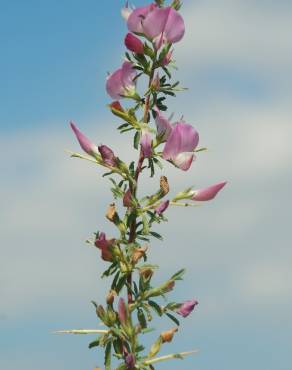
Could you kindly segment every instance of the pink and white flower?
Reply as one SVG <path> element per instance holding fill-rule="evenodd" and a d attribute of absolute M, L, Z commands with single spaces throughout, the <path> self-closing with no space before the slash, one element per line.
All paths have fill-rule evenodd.
<path fill-rule="evenodd" d="M 182 121 L 175 124 L 168 138 L 163 151 L 163 157 L 164 159 L 172 161 L 176 166 L 182 170 L 187 171 L 190 167 L 195 157 L 194 151 L 199 143 L 199 135 L 193 126 L 192 126 Z"/>
<path fill-rule="evenodd" d="M 148 38 L 155 42 L 157 49 L 161 47 L 163 43 L 174 43 L 178 42 L 183 38 L 185 31 L 185 25 L 182 17 L 174 8 L 170 7 L 160 8 L 154 4 L 150 4 L 144 7 L 140 7 L 132 11 L 127 20 L 128 29 L 132 32 L 143 34 Z"/>
<path fill-rule="evenodd" d="M 124 96 L 130 96 L 135 94 L 136 83 L 135 79 L 136 75 L 136 72 L 134 68 L 132 63 L 128 61 L 124 61 L 123 66 L 108 76 L 106 83 L 106 89 L 111 98 L 115 100 L 120 100 Z"/>

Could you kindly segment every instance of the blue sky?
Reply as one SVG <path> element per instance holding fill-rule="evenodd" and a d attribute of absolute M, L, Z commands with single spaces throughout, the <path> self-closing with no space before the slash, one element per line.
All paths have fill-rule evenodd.
<path fill-rule="evenodd" d="M 292 22 L 291 1 L 206 0 L 186 1 L 182 13 L 186 20 L 187 32 L 183 41 L 177 46 L 175 56 L 180 68 L 176 75 L 189 90 L 170 103 L 170 111 L 192 123 L 200 132 L 202 146 L 208 146 L 209 152 L 199 155 L 190 172 L 184 174 L 166 165 L 171 188 L 178 191 L 191 184 L 201 186 L 227 179 L 230 184 L 215 201 L 197 209 L 169 210 L 169 225 L 163 225 L 160 230 L 165 236 L 165 243 L 153 242 L 151 256 L 154 262 L 161 261 L 162 268 L 157 281 L 184 265 L 189 272 L 177 293 L 181 299 L 196 297 L 200 303 L 196 312 L 185 321 L 175 343 L 171 344 L 165 351 L 199 348 L 200 354 L 181 363 L 171 362 L 158 368 L 171 370 L 178 368 L 208 370 L 290 370 L 292 333 L 291 215 L 292 109 L 291 44 Z M 93 327 L 97 324 L 90 300 L 102 300 L 107 282 L 100 282 L 99 276 L 104 266 L 95 251 L 85 246 L 84 241 L 97 227 L 112 232 L 103 215 L 110 199 L 106 181 L 101 179 L 102 172 L 84 163 L 68 159 L 64 149 L 79 149 L 68 127 L 68 121 L 72 119 L 98 143 L 103 142 L 118 150 L 121 157 L 130 160 L 136 153 L 129 150 L 127 136 L 121 137 L 115 132 L 116 119 L 112 119 L 106 107 L 109 101 L 104 90 L 105 75 L 120 65 L 124 48 L 122 42 L 126 29 L 119 12 L 124 2 L 118 0 L 58 1 L 0 1 L 0 39 L 2 51 L 0 61 L 0 134 L 1 153 L 0 268 L 0 369 L 39 370 L 92 369 L 97 365 L 102 366 L 101 353 L 87 350 L 89 338 L 55 336 L 50 333 L 55 329 Z M 155 189 L 157 184 L 145 179 L 146 190 Z M 145 1 L 135 1 L 135 5 L 142 5 Z"/>

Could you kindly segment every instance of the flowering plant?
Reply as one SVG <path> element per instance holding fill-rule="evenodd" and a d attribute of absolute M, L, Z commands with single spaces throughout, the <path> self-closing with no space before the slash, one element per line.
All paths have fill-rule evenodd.
<path fill-rule="evenodd" d="M 135 369 L 154 369 L 154 365 L 158 362 L 177 358 L 181 359 L 195 351 L 159 356 L 160 351 L 165 343 L 171 342 L 180 325 L 178 316 L 185 318 L 190 315 L 198 303 L 195 299 L 187 298 L 186 302 L 167 302 L 167 296 L 175 287 L 177 281 L 181 280 L 185 271 L 179 270 L 158 286 L 153 286 L 152 279 L 157 267 L 147 262 L 147 255 L 151 238 L 163 239 L 153 228 L 157 224 L 167 221 L 165 214 L 170 206 L 191 206 L 199 202 L 212 200 L 224 186 L 223 182 L 201 189 L 188 188 L 177 193 L 171 200 L 168 196 L 169 192 L 169 183 L 165 174 L 161 174 L 157 192 L 140 198 L 138 194 L 139 178 L 142 172 L 148 171 L 152 178 L 159 171 L 163 171 L 163 161 L 168 161 L 179 170 L 188 171 L 196 157 L 196 153 L 205 150 L 198 148 L 199 135 L 194 127 L 182 119 L 173 123 L 164 114 L 167 109 L 166 98 L 183 90 L 178 82 L 172 82 L 171 69 L 174 65 L 173 54 L 173 45 L 183 38 L 185 31 L 184 21 L 179 12 L 181 5 L 180 0 L 174 0 L 167 6 L 164 0 L 157 0 L 153 3 L 134 9 L 130 8 L 128 4 L 121 10 L 129 31 L 125 38 L 126 54 L 122 66 L 106 78 L 106 90 L 112 101 L 109 105 L 110 111 L 122 121 L 118 129 L 122 133 L 133 133 L 133 146 L 139 153 L 137 162 L 126 163 L 110 148 L 106 145 L 97 146 L 90 140 L 71 122 L 71 126 L 85 154 L 72 153 L 72 156 L 90 161 L 106 169 L 105 175 L 111 180 L 111 188 L 115 201 L 110 204 L 105 216 L 116 228 L 116 236 L 110 237 L 101 231 L 94 234 L 91 244 L 98 249 L 104 262 L 108 265 L 102 276 L 112 280 L 104 305 L 94 303 L 97 316 L 107 329 L 101 330 L 72 330 L 64 332 L 80 334 L 99 334 L 97 338 L 89 344 L 89 348 L 100 347 L 105 349 L 104 365 L 106 370 L 110 370 L 115 366 L 116 370 Z M 148 327 L 153 314 L 168 317 L 176 325 L 159 334 L 148 351 L 143 345 L 140 338 L 152 330 Z M 148 81 L 146 90 L 142 96 L 137 88 L 140 77 L 146 77 Z M 163 305 L 160 298 L 164 299 Z"/>

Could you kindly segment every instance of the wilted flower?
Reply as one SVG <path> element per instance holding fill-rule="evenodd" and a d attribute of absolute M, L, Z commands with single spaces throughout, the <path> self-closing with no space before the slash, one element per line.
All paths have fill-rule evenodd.
<path fill-rule="evenodd" d="M 111 249 L 111 245 L 112 247 L 115 241 L 114 239 L 108 240 L 107 241 L 105 233 L 101 232 L 95 242 L 96 247 L 100 249 L 102 258 L 105 261 L 112 262 L 113 260 L 113 255 Z"/>
<path fill-rule="evenodd" d="M 218 192 L 225 186 L 227 182 L 222 182 L 217 184 L 216 184 L 209 187 L 197 190 L 192 191 L 191 190 L 190 195 L 193 195 L 191 199 L 195 201 L 208 201 L 214 199 Z"/>
<path fill-rule="evenodd" d="M 100 153 L 104 163 L 112 167 L 116 166 L 116 162 L 117 160 L 115 156 L 113 151 L 108 147 L 105 145 L 101 145 L 97 147 Z"/>
<path fill-rule="evenodd" d="M 107 304 L 112 305 L 114 301 L 115 297 L 117 294 L 115 290 L 110 290 L 108 294 L 107 295 L 106 300 Z"/>
<path fill-rule="evenodd" d="M 143 129 L 142 131 L 141 138 L 140 142 L 142 151 L 145 158 L 147 158 L 151 157 L 152 153 L 152 138 L 151 134 L 148 129 Z"/>
<path fill-rule="evenodd" d="M 98 155 L 99 154 L 98 149 L 98 147 L 94 144 L 77 128 L 73 122 L 70 122 L 70 125 L 72 129 L 75 134 L 78 141 L 82 149 L 88 154 L 92 156 Z"/>
<path fill-rule="evenodd" d="M 199 303 L 195 300 L 189 300 L 180 305 L 176 312 L 180 315 L 184 317 L 186 317 L 190 315 L 190 314 L 198 304 Z"/>
<path fill-rule="evenodd" d="M 115 101 L 110 104 L 110 108 L 111 108 L 120 112 L 124 113 L 125 111 L 121 105 L 119 101 Z"/>
<path fill-rule="evenodd" d="M 190 125 L 183 122 L 177 122 L 174 126 L 168 138 L 165 146 L 163 152 L 163 158 L 167 160 L 171 160 L 176 166 L 185 171 L 189 169 L 193 161 L 195 156 L 194 151 L 198 144 L 199 140 L 199 135 L 197 131 Z"/>
<path fill-rule="evenodd" d="M 120 69 L 117 70 L 107 77 L 106 88 L 107 92 L 111 97 L 113 99 L 118 100 L 125 96 L 130 96 L 134 95 L 135 91 L 136 81 L 135 83 L 136 72 L 131 62 L 125 61 Z"/>
<path fill-rule="evenodd" d="M 144 45 L 142 41 L 136 36 L 131 33 L 128 33 L 126 36 L 124 41 L 127 48 L 129 50 L 137 54 L 143 54 L 144 52 Z"/>
<path fill-rule="evenodd" d="M 178 330 L 178 328 L 176 327 L 174 328 L 169 330 L 161 333 L 160 336 L 162 340 L 162 343 L 171 342 L 174 336 L 174 335 Z"/>
<path fill-rule="evenodd" d="M 148 246 L 144 246 L 146 247 L 136 248 L 133 252 L 132 257 L 132 261 L 135 265 L 143 256 L 145 256 L 146 251 L 148 250 Z"/>
<path fill-rule="evenodd" d="M 155 208 L 155 212 L 159 215 L 162 215 L 164 212 L 168 207 L 170 203 L 170 201 L 168 200 L 161 202 L 159 206 Z"/>

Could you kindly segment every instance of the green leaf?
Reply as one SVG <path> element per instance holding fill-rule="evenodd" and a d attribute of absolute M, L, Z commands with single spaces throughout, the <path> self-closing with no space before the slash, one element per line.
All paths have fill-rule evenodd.
<path fill-rule="evenodd" d="M 162 316 L 163 312 L 161 308 L 156 302 L 149 300 L 148 303 L 156 313 L 160 316 Z"/>
<path fill-rule="evenodd" d="M 111 370 L 111 353 L 112 343 L 111 341 L 107 343 L 105 351 L 105 359 L 104 363 L 105 367 L 105 370 Z"/>
<path fill-rule="evenodd" d="M 182 276 L 184 275 L 186 271 L 185 269 L 182 269 L 180 270 L 171 277 L 171 280 L 182 280 Z"/>
<path fill-rule="evenodd" d="M 96 347 L 98 347 L 100 344 L 100 338 L 95 339 L 97 340 L 92 341 L 89 345 L 89 349 Z"/>
<path fill-rule="evenodd" d="M 137 131 L 134 136 L 134 148 L 138 150 L 140 141 L 141 133 L 140 131 Z"/>
<path fill-rule="evenodd" d="M 137 315 L 137 317 L 142 329 L 146 328 L 147 326 L 147 321 L 142 309 L 140 308 L 138 308 Z"/>
<path fill-rule="evenodd" d="M 104 272 L 101 277 L 103 277 L 101 278 L 107 277 L 113 274 L 117 271 L 118 267 L 117 263 L 115 262 L 111 264 L 109 268 L 105 271 Z"/>
<path fill-rule="evenodd" d="M 116 289 L 115 289 L 118 294 L 122 289 L 126 283 L 127 278 L 124 274 L 122 277 L 121 276 L 116 286 Z"/>
<path fill-rule="evenodd" d="M 112 290 L 115 290 L 116 286 L 118 280 L 120 275 L 120 271 L 118 271 L 115 276 L 112 282 L 111 287 Z"/>
<path fill-rule="evenodd" d="M 175 324 L 179 326 L 180 324 L 179 320 L 175 317 L 169 313 L 166 313 L 166 314 Z"/>
<path fill-rule="evenodd" d="M 154 237 L 162 241 L 163 239 L 163 237 L 159 234 L 153 231 L 150 231 L 150 234 Z"/>

